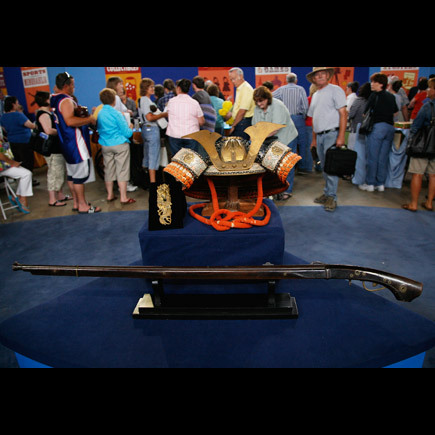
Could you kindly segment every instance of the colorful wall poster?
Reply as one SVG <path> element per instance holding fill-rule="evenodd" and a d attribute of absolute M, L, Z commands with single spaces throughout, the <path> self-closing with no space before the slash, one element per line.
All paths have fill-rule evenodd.
<path fill-rule="evenodd" d="M 287 84 L 286 76 L 291 72 L 291 67 L 279 66 L 281 67 L 255 67 L 255 74 L 256 80 L 255 87 L 261 86 L 266 81 L 272 82 L 274 91 L 280 87 Z"/>
<path fill-rule="evenodd" d="M 402 81 L 402 85 L 404 89 L 408 92 L 412 87 L 417 85 L 418 81 L 419 67 L 381 67 L 381 73 L 385 74 L 390 77 L 391 76 L 396 76 Z"/>
<path fill-rule="evenodd" d="M 126 92 L 127 97 L 133 99 L 137 103 L 140 98 L 140 83 L 142 78 L 141 75 L 141 67 L 105 67 L 106 82 L 110 77 L 118 76 L 123 80 L 124 88 Z"/>
<path fill-rule="evenodd" d="M 7 95 L 7 91 L 6 84 L 5 80 L 3 67 L 0 67 L 0 90 L 3 94 L 5 96 Z"/>
<path fill-rule="evenodd" d="M 47 67 L 21 67 L 21 71 L 23 83 L 27 106 L 28 113 L 34 113 L 37 111 L 38 107 L 34 101 L 35 96 L 38 91 L 50 92 L 47 70 Z"/>
<path fill-rule="evenodd" d="M 354 81 L 354 67 L 334 67 L 335 71 L 333 76 L 331 80 L 330 81 L 331 84 L 341 87 L 345 92 L 347 84 Z"/>
<path fill-rule="evenodd" d="M 232 68 L 230 67 L 198 67 L 198 75 L 204 78 L 205 81 L 211 80 L 215 84 L 217 85 L 224 96 L 226 101 L 230 100 L 234 102 L 234 86 L 230 80 L 228 71 Z"/>

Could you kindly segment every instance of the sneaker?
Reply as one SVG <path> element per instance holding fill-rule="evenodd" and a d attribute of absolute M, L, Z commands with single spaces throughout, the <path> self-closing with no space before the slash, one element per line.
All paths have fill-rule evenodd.
<path fill-rule="evenodd" d="M 385 186 L 383 185 L 379 185 L 381 186 L 375 186 L 375 190 L 379 191 L 380 192 L 384 192 L 385 190 Z"/>
<path fill-rule="evenodd" d="M 372 185 L 363 184 L 358 186 L 360 190 L 364 191 L 373 192 L 374 192 L 375 189 L 373 185 Z"/>
<path fill-rule="evenodd" d="M 319 197 L 314 199 L 314 203 L 321 204 L 325 204 L 327 202 L 328 196 L 327 196 L 324 194 Z"/>
<path fill-rule="evenodd" d="M 129 182 L 128 181 L 127 187 L 127 191 L 129 192 L 133 192 L 139 189 L 138 188 L 138 187 L 133 185 Z"/>
<path fill-rule="evenodd" d="M 324 209 L 329 212 L 334 212 L 337 207 L 337 201 L 332 197 L 328 197 L 326 202 L 324 206 Z"/>

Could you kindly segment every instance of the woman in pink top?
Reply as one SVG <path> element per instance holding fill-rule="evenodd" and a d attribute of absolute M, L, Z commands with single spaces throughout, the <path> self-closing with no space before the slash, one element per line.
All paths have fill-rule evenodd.
<path fill-rule="evenodd" d="M 186 135 L 199 131 L 201 126 L 205 123 L 204 115 L 198 102 L 188 95 L 191 85 L 191 81 L 187 79 L 182 79 L 176 82 L 176 90 L 177 96 L 169 100 L 166 109 L 168 116 L 168 125 L 166 133 L 168 137 L 171 151 L 173 156 L 182 148 L 189 148 L 203 155 L 205 151 L 199 143 L 191 139 L 181 139 Z"/>

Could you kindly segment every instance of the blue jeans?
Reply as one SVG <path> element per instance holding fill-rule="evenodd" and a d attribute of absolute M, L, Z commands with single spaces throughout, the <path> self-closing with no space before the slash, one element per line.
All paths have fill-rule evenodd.
<path fill-rule="evenodd" d="M 312 172 L 313 161 L 311 153 L 310 148 L 311 141 L 309 139 L 306 125 L 305 124 L 305 116 L 301 115 L 290 115 L 298 132 L 298 136 L 292 141 L 292 145 L 295 141 L 295 144 L 291 148 L 301 156 L 302 160 L 297 165 L 299 169 L 308 172 Z"/>
<path fill-rule="evenodd" d="M 172 154 L 172 158 L 181 148 L 193 149 L 192 150 L 197 152 L 201 155 L 207 154 L 206 152 L 200 144 L 196 141 L 192 139 L 188 139 L 176 138 L 168 136 L 171 154 Z"/>
<path fill-rule="evenodd" d="M 143 145 L 144 155 L 143 159 L 142 166 L 151 170 L 158 170 L 160 165 L 160 151 L 161 147 L 160 138 L 160 131 L 158 125 L 143 125 L 142 128 Z"/>
<path fill-rule="evenodd" d="M 358 123 L 356 131 L 356 138 L 355 142 L 354 149 L 357 153 L 357 159 L 356 164 L 355 173 L 352 179 L 352 183 L 356 185 L 361 185 L 365 183 L 366 179 L 367 166 L 366 161 L 366 135 L 359 135 L 359 130 L 362 123 Z"/>
<path fill-rule="evenodd" d="M 338 130 L 323 134 L 317 136 L 317 153 L 323 170 L 325 164 L 327 150 L 336 144 L 337 139 L 338 135 Z M 323 176 L 325 180 L 325 185 L 324 194 L 327 196 L 333 197 L 335 201 L 337 198 L 337 192 L 339 177 L 335 176 L 328 175 L 323 171 Z"/>
<path fill-rule="evenodd" d="M 241 138 L 246 140 L 250 140 L 250 136 L 245 133 L 244 134 L 244 130 L 252 125 L 252 117 L 248 118 L 245 118 L 237 124 L 232 135 L 233 136 L 241 137 Z"/>
<path fill-rule="evenodd" d="M 366 184 L 369 185 L 376 186 L 385 185 L 386 179 L 388 174 L 389 156 L 395 132 L 394 126 L 387 123 L 382 122 L 374 124 L 373 130 L 367 137 L 367 165 Z"/>

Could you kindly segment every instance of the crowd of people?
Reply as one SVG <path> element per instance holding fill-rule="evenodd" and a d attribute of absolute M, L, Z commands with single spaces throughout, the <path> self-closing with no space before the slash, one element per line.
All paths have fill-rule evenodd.
<path fill-rule="evenodd" d="M 229 78 L 236 88 L 236 96 L 230 110 L 223 111 L 225 99 L 218 86 L 200 76 L 189 79 L 180 79 L 175 83 L 170 78 L 158 85 L 150 78 L 142 78 L 140 85 L 140 97 L 138 104 L 126 95 L 122 79 L 118 77 L 108 79 L 105 87 L 99 94 L 101 105 L 93 109 L 92 114 L 82 112 L 74 95 L 75 79 L 66 72 L 57 75 L 55 93 L 37 92 L 35 102 L 39 108 L 33 123 L 23 114 L 17 97 L 6 96 L 0 122 L 4 138 L 0 145 L 0 174 L 19 180 L 17 193 L 20 212 L 29 213 L 28 197 L 33 195 L 34 150 L 36 142 L 46 150 L 48 205 L 52 207 L 64 207 L 69 200 L 73 201 L 73 210 L 82 214 L 100 213 L 101 208 L 93 206 L 86 200 L 85 185 L 96 180 L 90 142 L 90 127 L 101 146 L 104 163 L 104 176 L 108 202 L 115 201 L 114 182 L 118 184 L 121 204 L 126 205 L 136 203 L 128 194 L 136 189 L 131 180 L 131 145 L 134 131 L 140 126 L 143 151 L 142 167 L 146 169 L 151 183 L 156 182 L 157 172 L 182 148 L 189 148 L 204 156 L 206 152 L 199 143 L 184 137 L 201 129 L 229 136 L 236 136 L 250 140 L 244 129 L 261 121 L 283 124 L 287 126 L 276 133 L 277 139 L 303 158 L 288 176 L 289 188 L 275 199 L 285 201 L 292 197 L 295 171 L 308 173 L 316 170 L 323 173 L 325 184 L 323 193 L 312 199 L 331 213 L 337 208 L 339 178 L 323 172 L 327 151 L 334 146 L 338 148 L 346 146 L 357 151 L 358 157 L 355 174 L 350 180 L 365 192 L 384 191 L 388 168 L 388 161 L 395 131 L 394 122 L 412 120 L 411 135 L 431 122 L 431 103 L 435 96 L 435 78 L 420 78 L 418 85 L 407 94 L 398 78 L 379 73 L 373 74 L 368 82 L 361 86 L 356 82 L 348 83 L 346 91 L 330 82 L 334 73 L 334 67 L 315 67 L 306 77 L 311 84 L 309 96 L 299 82 L 295 73 L 287 75 L 287 84 L 274 90 L 273 84 L 267 82 L 255 89 L 245 80 L 243 69 L 233 67 L 229 72 Z M 413 175 L 411 186 L 412 200 L 402 208 L 416 212 L 424 173 L 429 176 L 429 189 L 427 200 L 421 207 L 431 211 L 435 190 L 435 160 L 411 158 L 409 170 Z M 372 121 L 372 130 L 363 136 L 359 131 L 363 120 L 370 114 Z M 72 195 L 63 194 L 65 180 Z"/>

